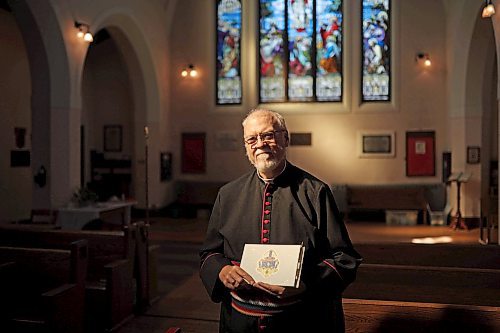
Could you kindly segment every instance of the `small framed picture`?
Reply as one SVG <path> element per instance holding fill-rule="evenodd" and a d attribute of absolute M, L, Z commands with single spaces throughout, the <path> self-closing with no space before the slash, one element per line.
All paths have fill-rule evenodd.
<path fill-rule="evenodd" d="M 105 152 L 122 152 L 122 125 L 104 125 L 104 146 L 103 148 Z"/>
<path fill-rule="evenodd" d="M 480 147 L 478 146 L 471 146 L 467 147 L 467 163 L 470 164 L 476 164 L 480 163 Z"/>
<path fill-rule="evenodd" d="M 395 133 L 392 131 L 362 131 L 358 133 L 358 156 L 364 158 L 391 157 L 395 157 Z"/>

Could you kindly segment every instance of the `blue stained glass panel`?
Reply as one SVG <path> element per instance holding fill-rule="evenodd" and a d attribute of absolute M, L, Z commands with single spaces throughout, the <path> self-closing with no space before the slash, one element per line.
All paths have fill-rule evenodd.
<path fill-rule="evenodd" d="M 242 9 L 240 0 L 218 0 L 217 5 L 217 55 L 217 104 L 240 104 L 242 96 L 241 73 L 241 53 L 240 49 L 242 17 Z"/>
<path fill-rule="evenodd" d="M 342 0 L 316 0 L 316 17 L 317 21 L 316 26 L 316 98 L 321 101 L 340 101 L 342 98 L 342 76 L 343 32 L 343 25 Z"/>
<path fill-rule="evenodd" d="M 363 0 L 362 15 L 362 37 L 363 42 L 362 47 L 363 70 L 362 77 L 362 101 L 386 101 L 390 100 L 390 77 L 391 73 L 390 60 L 390 35 L 389 31 L 390 23 L 390 0 Z"/>

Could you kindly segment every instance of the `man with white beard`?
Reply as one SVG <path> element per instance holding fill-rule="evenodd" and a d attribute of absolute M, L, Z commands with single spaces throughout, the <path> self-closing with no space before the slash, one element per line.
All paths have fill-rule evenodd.
<path fill-rule="evenodd" d="M 251 111 L 243 121 L 243 135 L 247 157 L 255 169 L 222 187 L 219 192 L 211 215 L 205 241 L 200 250 L 200 277 L 211 299 L 215 302 L 221 302 L 221 308 L 219 332 L 344 332 L 344 321 L 341 298 L 342 291 L 355 279 L 357 268 L 361 261 L 360 255 L 354 250 L 330 189 L 325 183 L 286 160 L 286 149 L 289 144 L 289 137 L 284 118 L 279 114 L 269 110 L 258 109 Z M 304 244 L 305 252 L 299 288 L 285 287 L 256 281 L 239 266 L 245 244 Z"/>

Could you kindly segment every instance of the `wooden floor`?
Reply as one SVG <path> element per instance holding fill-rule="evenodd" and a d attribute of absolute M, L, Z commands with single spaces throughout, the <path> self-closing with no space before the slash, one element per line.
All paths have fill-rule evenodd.
<path fill-rule="evenodd" d="M 161 297 L 144 315 L 135 317 L 119 329 L 118 333 L 146 332 L 151 333 L 164 333 L 168 327 L 176 326 L 181 327 L 184 333 L 209 333 L 218 331 L 218 318 L 219 306 L 210 302 L 198 276 L 198 249 L 203 238 L 208 223 L 206 219 L 177 219 L 159 218 L 153 217 L 151 221 L 152 228 L 151 239 L 160 246 L 158 277 Z M 415 226 L 388 226 L 383 223 L 376 222 L 370 223 L 354 222 L 347 225 L 353 243 L 366 245 L 373 244 L 409 244 L 413 241 L 431 240 L 459 246 L 479 246 L 479 230 L 453 230 L 447 227 Z M 481 291 L 483 296 L 495 297 L 500 291 L 499 286 L 492 281 L 493 295 L 486 290 Z M 368 274 L 380 274 L 387 276 L 391 273 L 384 271 L 384 267 L 376 267 Z M 353 287 L 349 297 L 355 296 L 356 291 Z M 406 278 L 411 282 L 413 278 L 411 272 Z M 457 294 L 458 290 L 450 290 L 446 292 Z M 425 272 L 421 272 L 421 278 L 425 278 Z M 360 292 L 368 292 L 362 288 L 358 288 Z M 372 279 L 371 275 L 367 278 Z"/>
<path fill-rule="evenodd" d="M 382 222 L 351 222 L 346 225 L 353 243 L 383 243 L 387 242 L 408 243 L 421 240 L 430 237 L 435 237 L 437 241 L 443 241 L 442 237 L 449 237 L 448 241 L 454 244 L 479 244 L 479 229 L 463 230 L 460 229 L 454 230 L 446 226 L 426 226 L 422 225 L 408 226 L 399 226 L 387 225 Z M 169 240 L 202 243 L 208 223 L 207 219 L 176 219 L 157 217 L 151 218 L 152 232 L 151 237 L 156 240 Z M 494 235 L 496 241 L 499 235 Z"/>

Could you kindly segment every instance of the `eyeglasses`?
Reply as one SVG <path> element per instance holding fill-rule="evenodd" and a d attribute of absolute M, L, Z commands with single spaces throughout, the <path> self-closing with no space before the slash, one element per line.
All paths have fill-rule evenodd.
<path fill-rule="evenodd" d="M 249 136 L 245 138 L 244 137 L 244 142 L 249 145 L 253 145 L 257 143 L 257 142 L 260 137 L 261 142 L 264 143 L 274 142 L 275 140 L 276 133 L 284 132 L 284 130 L 274 130 L 276 131 L 271 131 L 258 134 Z"/>

